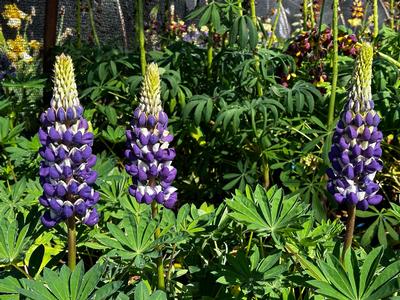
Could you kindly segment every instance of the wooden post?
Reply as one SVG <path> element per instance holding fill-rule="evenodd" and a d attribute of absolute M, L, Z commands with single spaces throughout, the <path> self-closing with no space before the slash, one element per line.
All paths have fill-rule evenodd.
<path fill-rule="evenodd" d="M 46 8 L 44 30 L 44 41 L 42 54 L 43 56 L 43 73 L 47 75 L 50 80 L 52 76 L 52 70 L 54 62 L 54 58 L 51 54 L 52 50 L 56 43 L 57 26 L 58 6 L 58 0 L 46 0 Z M 45 91 L 43 95 L 43 104 L 47 104 L 51 97 L 51 92 Z"/>

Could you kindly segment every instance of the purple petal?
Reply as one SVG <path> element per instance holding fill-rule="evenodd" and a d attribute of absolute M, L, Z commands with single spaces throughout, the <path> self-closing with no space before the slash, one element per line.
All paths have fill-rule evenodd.
<path fill-rule="evenodd" d="M 99 219 L 99 216 L 95 207 L 90 213 L 88 217 L 84 220 L 84 224 L 88 225 L 89 226 L 93 226 L 98 223 Z"/>
<path fill-rule="evenodd" d="M 47 210 L 41 218 L 41 221 L 44 226 L 48 228 L 51 228 L 55 226 L 58 222 L 55 220 L 51 218 L 49 210 L 48 212 Z"/>
<path fill-rule="evenodd" d="M 357 204 L 357 209 L 363 210 L 363 211 L 367 210 L 369 205 L 367 200 L 361 200 L 363 201 L 359 201 Z"/>
<path fill-rule="evenodd" d="M 353 205 L 357 204 L 359 200 L 356 194 L 352 192 L 351 192 L 347 194 L 346 199 L 348 204 L 352 204 Z"/>
<path fill-rule="evenodd" d="M 382 200 L 384 198 L 380 195 L 376 195 L 369 197 L 367 200 L 370 205 L 375 205 L 379 204 Z"/>

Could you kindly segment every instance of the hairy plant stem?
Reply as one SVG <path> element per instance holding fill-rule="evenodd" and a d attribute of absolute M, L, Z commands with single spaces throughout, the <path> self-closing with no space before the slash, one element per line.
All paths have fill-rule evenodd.
<path fill-rule="evenodd" d="M 163 265 L 163 258 L 161 254 L 157 259 L 156 261 L 157 267 L 157 275 L 158 279 L 157 284 L 158 289 L 163 290 L 165 290 L 164 268 Z M 158 209 L 157 202 L 153 201 L 151 205 L 152 215 L 153 220 L 157 217 L 158 213 Z M 158 239 L 160 235 L 160 228 L 158 225 L 157 227 L 154 234 L 155 239 Z"/>
<path fill-rule="evenodd" d="M 313 0 L 310 0 L 311 4 L 310 11 L 310 16 L 311 28 L 314 28 L 315 26 L 315 16 L 314 11 Z"/>
<path fill-rule="evenodd" d="M 394 0 L 390 0 L 390 28 L 393 29 L 394 29 L 395 25 L 394 27 L 395 12 L 394 5 Z"/>
<path fill-rule="evenodd" d="M 258 25 L 256 11 L 255 0 L 250 0 L 251 15 L 251 19 L 253 24 L 257 31 L 257 29 Z M 257 54 L 257 48 L 255 48 L 253 52 L 253 56 L 255 60 L 255 67 L 257 74 L 260 74 L 260 65 L 259 58 Z M 257 94 L 259 97 L 263 96 L 263 89 L 262 84 L 258 79 L 257 84 Z"/>
<path fill-rule="evenodd" d="M 282 0 L 277 0 L 277 10 L 276 14 L 271 30 L 271 34 L 268 40 L 267 49 L 271 48 L 273 41 L 274 41 L 275 31 L 276 30 L 280 15 L 281 11 L 282 4 Z"/>
<path fill-rule="evenodd" d="M 145 44 L 144 23 L 144 15 L 143 0 L 137 0 L 137 33 L 139 42 L 140 54 L 140 60 L 142 75 L 145 76 L 146 70 L 146 55 Z"/>
<path fill-rule="evenodd" d="M 101 46 L 100 45 L 99 39 L 97 33 L 95 25 L 93 11 L 92 4 L 92 0 L 89 0 L 87 1 L 88 5 L 89 18 L 92 32 L 94 41 L 97 47 Z"/>
<path fill-rule="evenodd" d="M 373 32 L 373 39 L 374 41 L 377 37 L 379 32 L 379 23 L 378 6 L 378 0 L 374 0 L 373 3 L 373 21 L 374 25 Z"/>
<path fill-rule="evenodd" d="M 77 47 L 80 48 L 81 48 L 82 43 L 81 34 L 81 25 L 82 21 L 81 12 L 81 0 L 76 0 L 76 29 L 77 43 Z"/>
<path fill-rule="evenodd" d="M 72 272 L 75 268 L 76 264 L 76 229 L 75 216 L 71 216 L 71 217 L 67 219 L 68 237 L 68 265 Z"/>
<path fill-rule="evenodd" d="M 256 9 L 255 0 L 250 0 L 250 4 L 251 18 L 255 27 L 257 28 L 257 20 Z"/>
<path fill-rule="evenodd" d="M 355 224 L 356 210 L 356 206 L 351 204 L 348 208 L 347 213 L 348 211 L 348 217 L 346 225 L 346 231 L 344 240 L 343 251 L 341 256 L 341 260 L 343 263 L 345 256 L 345 255 L 348 249 L 351 248 L 354 230 Z"/>
<path fill-rule="evenodd" d="M 335 101 L 336 97 L 336 93 L 338 74 L 338 8 L 339 0 L 333 0 L 333 17 L 332 21 L 333 41 L 333 48 L 332 69 L 332 73 L 333 71 L 332 78 L 331 93 L 328 112 L 328 128 L 331 127 L 334 119 Z"/>
<path fill-rule="evenodd" d="M 307 31 L 307 27 L 308 11 L 308 0 L 303 0 L 303 30 Z"/>

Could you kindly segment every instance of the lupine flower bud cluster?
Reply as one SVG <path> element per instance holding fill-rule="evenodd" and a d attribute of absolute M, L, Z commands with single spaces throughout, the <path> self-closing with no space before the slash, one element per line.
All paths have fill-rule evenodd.
<path fill-rule="evenodd" d="M 174 139 L 167 129 L 168 121 L 168 116 L 162 109 L 160 97 L 160 80 L 158 68 L 157 64 L 150 64 L 147 69 L 142 88 L 139 107 L 135 109 L 130 127 L 126 132 L 128 149 L 125 151 L 125 155 L 129 162 L 126 166 L 126 170 L 132 177 L 133 184 L 129 188 L 129 193 L 136 198 L 139 203 L 151 204 L 154 200 L 168 208 L 172 208 L 175 204 L 177 200 L 176 188 L 171 186 L 172 182 L 175 178 L 177 171 L 171 164 L 175 156 L 175 150 L 169 147 L 169 143 Z"/>
<path fill-rule="evenodd" d="M 44 190 L 43 194 L 39 199 L 40 203 L 48 209 L 41 218 L 42 223 L 47 227 L 53 227 L 58 223 L 71 217 L 79 217 L 83 223 L 92 226 L 98 222 L 98 214 L 94 206 L 99 199 L 99 193 L 95 191 L 92 186 L 96 181 L 97 173 L 91 169 L 96 164 L 96 156 L 92 154 L 93 134 L 89 130 L 88 122 L 83 117 L 83 108 L 79 101 L 75 82 L 73 65 L 70 57 L 62 54 L 56 58 L 53 96 L 48 109 L 41 115 L 40 120 L 42 125 L 38 132 L 41 146 L 39 153 L 43 159 L 40 165 L 40 182 Z"/>
<path fill-rule="evenodd" d="M 346 203 L 349 205 L 356 205 L 358 209 L 365 210 L 371 205 L 376 205 L 382 200 L 382 196 L 377 194 L 379 188 L 378 184 L 374 181 L 375 174 L 382 169 L 382 163 L 380 159 L 382 152 L 380 144 L 382 139 L 382 132 L 378 130 L 378 126 L 380 118 L 374 108 L 371 91 L 371 82 L 373 49 L 370 44 L 363 43 L 356 65 L 353 84 L 349 93 L 348 99 L 334 133 L 332 146 L 329 156 L 332 166 L 328 171 L 329 180 L 328 185 L 328 191 L 333 195 L 335 200 L 339 203 Z"/>

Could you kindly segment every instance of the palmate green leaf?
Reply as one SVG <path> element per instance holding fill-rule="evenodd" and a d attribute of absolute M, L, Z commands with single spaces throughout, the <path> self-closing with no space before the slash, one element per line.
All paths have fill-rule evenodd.
<path fill-rule="evenodd" d="M 400 289 L 400 261 L 397 261 L 386 267 L 382 271 L 378 271 L 378 265 L 383 253 L 383 248 L 379 247 L 372 250 L 367 256 L 360 270 L 358 266 L 359 263 L 353 250 L 347 251 L 343 266 L 336 257 L 332 255 L 327 256 L 326 261 L 320 260 L 318 263 L 318 277 L 313 273 L 307 272 L 315 279 L 307 282 L 317 288 L 317 293 L 327 296 L 333 299 L 343 299 L 354 300 L 352 299 L 367 300 L 382 299 L 391 295 Z M 309 269 L 306 265 L 306 270 Z"/>
<path fill-rule="evenodd" d="M 279 237 L 285 233 L 301 229 L 302 220 L 308 216 L 307 211 L 309 207 L 301 201 L 297 195 L 288 198 L 283 195 L 283 191 L 275 186 L 266 191 L 262 186 L 258 185 L 250 197 L 246 196 L 237 190 L 233 198 L 225 200 L 227 205 L 231 211 L 229 215 L 238 222 L 247 226 L 248 230 L 255 231 L 259 233 L 263 236 L 271 235 L 276 241 L 279 241 Z"/>
<path fill-rule="evenodd" d="M 372 207 L 367 211 L 357 211 L 357 217 L 362 218 L 376 218 L 366 230 L 362 236 L 361 240 L 361 244 L 365 246 L 370 245 L 373 239 L 377 237 L 380 244 L 386 248 L 391 242 L 395 241 L 395 242 L 399 241 L 399 235 L 393 227 L 398 224 L 396 218 L 391 209 L 384 208 L 380 210 Z"/>
<path fill-rule="evenodd" d="M 18 293 L 31 299 L 36 300 L 92 300 L 108 299 L 117 291 L 123 282 L 117 281 L 112 282 L 99 287 L 99 283 L 104 270 L 104 267 L 97 264 L 91 268 L 88 272 L 84 272 L 83 262 L 81 260 L 77 265 L 73 272 L 65 265 L 60 270 L 55 271 L 45 268 L 41 279 L 36 280 L 28 279 L 22 279 L 21 282 L 26 286 L 18 289 Z"/>
<path fill-rule="evenodd" d="M 363 293 L 363 298 L 369 300 L 383 298 L 392 295 L 396 291 L 400 290 L 400 261 L 397 261 L 384 268 L 384 270 L 374 278 L 374 280 L 368 285 L 366 290 L 364 294 Z M 367 255 L 366 262 L 368 258 Z M 377 298 L 376 297 L 379 295 L 379 297 Z"/>
<path fill-rule="evenodd" d="M 150 220 L 138 222 L 133 215 L 129 215 L 122 220 L 121 226 L 124 230 L 120 229 L 120 227 L 111 223 L 106 224 L 111 236 L 111 237 L 102 234 L 94 236 L 98 241 L 105 246 L 112 248 L 114 249 L 110 251 L 109 255 L 119 257 L 123 260 L 131 260 L 148 254 L 153 251 L 157 243 L 154 239 L 154 233 L 158 223 L 154 220 Z"/>
<path fill-rule="evenodd" d="M 7 277 L 0 279 L 0 291 L 3 293 L 16 294 L 18 293 L 18 289 L 22 288 L 21 282 L 16 278 L 11 276 L 7 276 Z"/>
<path fill-rule="evenodd" d="M 4 264 L 7 265 L 12 264 L 16 264 L 23 260 L 25 251 L 28 247 L 32 241 L 30 239 L 27 235 L 30 225 L 28 224 L 19 229 L 19 223 L 15 220 L 9 220 L 4 218 L 0 220 L 0 264 Z"/>
<path fill-rule="evenodd" d="M 126 141 L 125 132 L 125 128 L 121 126 L 117 126 L 114 130 L 114 128 L 110 126 L 107 126 L 107 130 L 103 130 L 102 132 L 102 136 L 108 141 L 114 144 Z"/>
<path fill-rule="evenodd" d="M 328 297 L 328 299 L 343 300 L 350 300 L 347 297 L 339 292 L 328 283 L 329 282 L 315 280 L 311 280 L 306 282 L 317 288 L 316 292 L 321 295 Z"/>
<path fill-rule="evenodd" d="M 356 299 L 358 294 L 357 289 L 353 290 L 349 280 L 348 275 L 337 258 L 331 255 L 327 257 L 327 263 L 320 261 L 319 266 L 328 281 L 339 291 L 350 299 Z M 350 266 L 346 266 L 349 268 Z"/>
<path fill-rule="evenodd" d="M 202 120 L 207 123 L 210 121 L 212 115 L 213 109 L 213 100 L 207 95 L 202 94 L 204 95 L 194 95 L 191 99 L 185 106 L 183 110 L 183 118 L 187 118 L 193 109 L 194 109 L 194 118 L 196 125 L 199 125 Z"/>
<path fill-rule="evenodd" d="M 227 263 L 213 273 L 218 277 L 217 282 L 226 285 L 233 285 L 240 284 L 242 290 L 244 294 L 253 293 L 262 294 L 264 288 L 267 283 L 277 281 L 284 272 L 287 271 L 287 264 L 279 264 L 281 252 L 272 254 L 260 260 L 260 255 L 257 247 L 254 247 L 254 251 L 250 257 L 247 257 L 243 251 L 239 251 L 235 256 L 227 255 Z"/>

